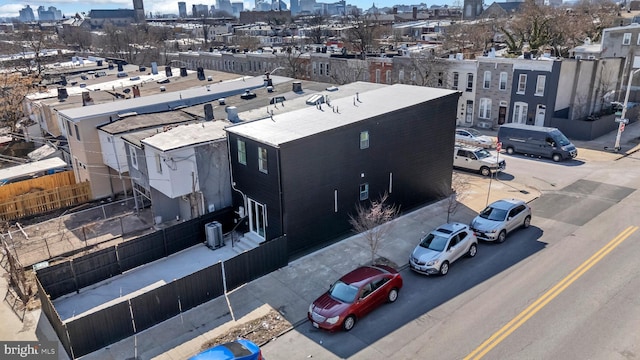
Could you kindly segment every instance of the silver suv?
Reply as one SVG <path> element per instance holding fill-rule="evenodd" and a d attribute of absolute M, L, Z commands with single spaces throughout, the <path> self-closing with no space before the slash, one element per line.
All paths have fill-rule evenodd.
<path fill-rule="evenodd" d="M 521 227 L 526 228 L 530 227 L 531 215 L 531 208 L 524 201 L 516 199 L 501 199 L 489 205 L 476 216 L 471 223 L 470 227 L 474 232 L 478 239 L 489 241 L 496 241 L 500 243 L 504 242 L 508 233 Z"/>
<path fill-rule="evenodd" d="M 410 268 L 419 273 L 428 275 L 435 274 L 446 275 L 449 270 L 449 265 L 458 259 L 465 255 L 473 258 L 477 252 L 477 238 L 467 225 L 459 223 L 448 223 L 438 227 L 422 238 L 420 242 L 413 251 L 410 256 Z"/>

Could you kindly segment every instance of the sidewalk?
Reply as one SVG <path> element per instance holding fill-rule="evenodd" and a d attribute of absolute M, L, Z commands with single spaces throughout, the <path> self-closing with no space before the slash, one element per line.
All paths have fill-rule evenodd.
<path fill-rule="evenodd" d="M 221 297 L 197 307 L 134 336 L 123 340 L 83 357 L 85 359 L 184 359 L 199 352 L 203 343 L 216 337 L 231 327 L 260 317 L 271 309 L 279 311 L 292 326 L 305 322 L 308 306 L 324 288 L 341 275 L 370 260 L 370 249 L 361 235 L 355 235 L 292 262 L 287 266 L 241 287 L 228 294 L 228 298 Z M 410 212 L 395 220 L 394 225 L 378 251 L 378 256 L 387 258 L 402 268 L 407 266 L 408 255 L 422 235 L 439 225 L 447 221 L 447 199 Z M 538 190 L 510 181 L 492 180 L 489 193 L 489 179 L 469 174 L 469 187 L 466 195 L 449 221 L 468 223 L 489 202 L 502 198 L 518 198 L 529 202 L 541 195 Z M 4 301 L 0 308 L 0 317 L 7 326 L 0 327 L 0 340 L 57 340 L 46 318 L 37 311 L 26 314 L 26 321 L 22 324 Z M 618 153 L 604 151 L 604 146 L 612 146 L 615 136 L 615 131 L 591 142 L 575 142 L 579 148 L 579 158 L 588 161 L 611 161 L 640 150 L 640 145 L 629 140 L 640 138 L 640 123 L 628 125 L 621 140 L 622 150 Z M 6 275 L 0 279 L 0 290 L 4 295 L 6 287 Z M 61 348 L 61 358 L 66 358 Z"/>

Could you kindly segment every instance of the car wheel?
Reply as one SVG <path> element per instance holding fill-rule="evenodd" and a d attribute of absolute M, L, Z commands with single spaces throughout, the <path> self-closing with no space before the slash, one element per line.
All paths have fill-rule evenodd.
<path fill-rule="evenodd" d="M 558 162 L 562 160 L 562 156 L 561 155 L 556 153 L 552 155 L 552 159 L 554 162 Z"/>
<path fill-rule="evenodd" d="M 528 228 L 530 225 L 531 218 L 530 216 L 526 216 L 526 218 L 524 220 L 522 227 L 524 228 Z"/>
<path fill-rule="evenodd" d="M 511 155 L 515 153 L 513 152 L 515 152 L 513 147 L 507 147 L 506 150 L 507 154 Z"/>
<path fill-rule="evenodd" d="M 440 275 L 442 275 L 443 276 L 447 274 L 449 270 L 449 263 L 448 261 L 444 261 L 441 266 L 440 269 Z"/>
<path fill-rule="evenodd" d="M 489 176 L 491 175 L 491 171 L 488 167 L 484 166 L 482 168 L 481 166 L 480 173 L 484 176 Z"/>
<path fill-rule="evenodd" d="M 497 240 L 498 243 L 503 243 L 506 239 L 506 232 L 507 231 L 503 230 L 499 233 Z"/>
<path fill-rule="evenodd" d="M 396 288 L 392 288 L 388 295 L 388 299 L 387 299 L 389 303 L 392 303 L 396 301 L 398 297 L 398 291 Z"/>
<path fill-rule="evenodd" d="M 344 320 L 343 324 L 343 328 L 345 331 L 349 331 L 354 327 L 356 320 L 354 315 L 350 315 Z"/>
<path fill-rule="evenodd" d="M 476 244 L 472 244 L 467 254 L 469 258 L 470 257 L 474 257 L 477 253 L 477 246 Z"/>

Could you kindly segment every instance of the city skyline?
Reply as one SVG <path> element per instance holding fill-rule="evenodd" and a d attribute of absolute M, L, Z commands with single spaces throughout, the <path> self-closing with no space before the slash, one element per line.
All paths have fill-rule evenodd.
<path fill-rule="evenodd" d="M 133 0 L 87 0 L 83 1 L 75 0 L 41 0 L 36 2 L 26 1 L 19 1 L 7 0 L 10 2 L 0 4 L 0 18 L 18 18 L 20 10 L 28 5 L 32 8 L 37 19 L 37 7 L 42 6 L 48 8 L 52 6 L 60 10 L 65 17 L 70 17 L 78 13 L 86 12 L 87 16 L 91 10 L 114 9 L 133 9 Z M 347 0 L 347 4 L 354 5 L 363 9 L 369 9 L 374 3 L 377 8 L 390 7 L 397 5 L 413 5 L 423 3 L 428 6 L 435 5 L 454 5 L 458 2 L 463 2 L 456 0 L 416 0 L 412 1 L 392 0 Z M 147 0 L 144 5 L 144 9 L 147 16 L 151 13 L 155 15 L 158 14 L 178 14 L 178 3 L 180 0 L 159 0 L 151 1 Z M 191 5 L 196 4 L 217 5 L 217 0 L 195 0 L 191 1 L 181 0 L 187 3 L 187 12 L 191 13 Z M 244 2 L 244 10 L 252 10 L 255 5 L 255 0 L 233 0 L 230 2 Z M 316 0 L 320 2 L 332 3 L 338 0 Z M 282 0 L 289 6 L 291 0 Z"/>

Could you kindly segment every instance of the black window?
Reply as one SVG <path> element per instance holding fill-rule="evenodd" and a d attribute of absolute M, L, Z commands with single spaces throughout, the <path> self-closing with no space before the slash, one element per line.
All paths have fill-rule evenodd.
<path fill-rule="evenodd" d="M 381 287 L 387 282 L 389 281 L 389 279 L 384 277 L 383 278 L 376 280 L 372 283 L 373 287 L 373 290 L 375 290 Z"/>

